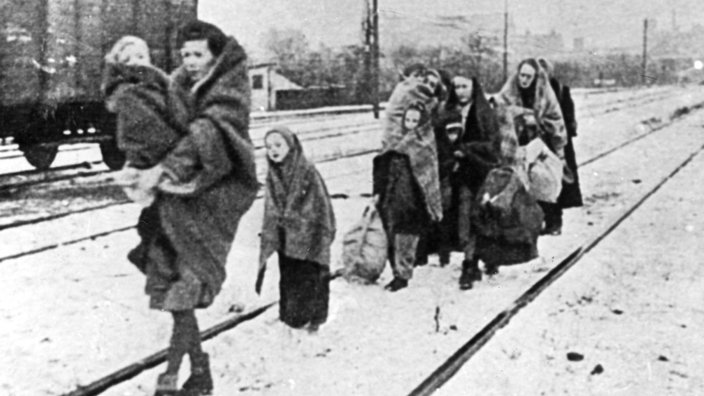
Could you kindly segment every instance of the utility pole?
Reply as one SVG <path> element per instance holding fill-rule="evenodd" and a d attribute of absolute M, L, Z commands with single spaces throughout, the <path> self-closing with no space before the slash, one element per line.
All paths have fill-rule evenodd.
<path fill-rule="evenodd" d="M 360 83 L 363 93 L 364 103 L 373 103 L 372 92 L 372 84 L 371 84 L 373 72 L 372 71 L 372 36 L 373 38 L 372 29 L 372 24 L 370 0 L 364 0 L 365 8 L 365 13 L 363 22 L 364 42 L 364 72 L 363 79 Z"/>
<path fill-rule="evenodd" d="M 373 103 L 373 111 L 375 119 L 379 119 L 379 76 L 380 72 L 379 49 L 379 23 L 378 0 L 372 0 L 372 11 L 373 33 L 372 59 L 373 67 L 372 83 Z"/>
<path fill-rule="evenodd" d="M 647 78 L 647 40 L 648 34 L 647 36 L 648 26 L 648 20 L 649 19 L 645 18 L 643 28 L 643 44 L 642 67 L 642 80 L 643 84 L 647 84 L 648 79 Z"/>
<path fill-rule="evenodd" d="M 508 78 L 508 42 L 507 44 L 508 36 L 508 0 L 504 0 L 504 23 L 503 46 L 503 81 L 506 81 Z"/>

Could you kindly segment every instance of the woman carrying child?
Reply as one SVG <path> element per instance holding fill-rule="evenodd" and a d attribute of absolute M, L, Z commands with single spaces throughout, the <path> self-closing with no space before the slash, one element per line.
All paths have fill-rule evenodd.
<path fill-rule="evenodd" d="M 146 292 L 150 297 L 150 308 L 170 312 L 174 319 L 165 372 L 159 375 L 155 395 L 208 395 L 212 393 L 213 385 L 208 355 L 202 350 L 199 328 L 195 310 L 209 307 L 220 291 L 226 275 L 226 262 L 241 218 L 254 201 L 258 187 L 256 177 L 253 147 L 248 133 L 249 115 L 249 82 L 244 51 L 234 38 L 229 38 L 217 27 L 201 21 L 192 21 L 180 29 L 178 37 L 183 65 L 173 72 L 169 89 L 165 91 L 149 82 L 138 90 L 114 90 L 119 95 L 126 93 L 143 100 L 134 103 L 132 107 L 121 107 L 124 101 L 115 96 L 119 135 L 133 167 L 126 178 L 135 177 L 132 186 L 146 200 L 138 225 L 141 242 L 128 256 L 147 276 Z M 183 90 L 188 100 L 189 116 L 184 120 L 174 108 L 170 88 Z M 179 391 L 177 374 L 186 353 L 190 359 L 191 374 Z"/>
<path fill-rule="evenodd" d="M 260 292 L 267 260 L 276 251 L 278 255 L 280 272 L 280 298 L 279 309 L 281 321 L 294 328 L 306 328 L 310 331 L 315 331 L 327 320 L 330 272 L 330 248 L 336 232 L 335 218 L 328 190 L 321 176 L 313 164 L 305 156 L 297 136 L 286 127 L 278 127 L 267 132 L 265 139 L 267 153 L 268 171 L 266 181 L 264 217 L 261 235 L 260 268 L 255 291 Z"/>

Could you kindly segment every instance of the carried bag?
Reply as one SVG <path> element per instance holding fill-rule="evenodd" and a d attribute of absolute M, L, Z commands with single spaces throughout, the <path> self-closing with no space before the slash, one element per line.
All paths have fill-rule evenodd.
<path fill-rule="evenodd" d="M 387 236 L 375 204 L 371 202 L 365 209 L 361 218 L 343 237 L 343 246 L 342 259 L 344 267 L 341 275 L 349 281 L 360 281 L 364 283 L 374 283 L 379 277 L 384 269 L 387 256 Z"/>
<path fill-rule="evenodd" d="M 563 170 L 563 164 L 559 157 L 549 149 L 542 139 L 536 137 L 525 146 L 526 154 L 526 168 L 528 176 L 530 194 L 537 199 L 535 200 L 553 203 L 557 202 L 559 196 L 562 188 Z"/>

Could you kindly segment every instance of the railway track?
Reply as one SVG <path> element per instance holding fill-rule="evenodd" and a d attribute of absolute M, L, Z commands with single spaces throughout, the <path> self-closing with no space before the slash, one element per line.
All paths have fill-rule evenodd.
<path fill-rule="evenodd" d="M 345 127 L 337 124 L 327 126 L 323 129 L 308 128 L 301 133 L 301 141 L 306 142 L 328 139 L 372 132 L 377 128 L 376 122 L 349 125 Z M 657 123 L 652 120 L 642 120 L 642 124 L 647 127 L 646 131 L 606 150 L 594 157 L 581 162 L 580 166 L 584 166 L 597 160 L 639 140 L 671 124 L 680 116 L 689 112 L 689 107 L 685 110 L 677 108 L 669 120 Z M 0 231 L 54 220 L 76 214 L 105 209 L 110 207 L 130 204 L 128 200 L 122 199 L 115 201 L 81 209 L 27 219 L 0 225 Z M 26 188 L 38 185 L 76 178 L 92 176 L 110 172 L 106 170 L 97 170 L 78 173 L 59 175 L 53 178 L 49 177 L 41 177 L 37 180 L 26 180 L 19 184 L 0 185 L 0 193 L 11 191 L 18 188 Z M 351 152 L 335 154 L 331 156 L 316 159 L 316 163 L 321 163 L 342 160 L 348 157 L 356 157 L 362 155 L 371 155 L 377 150 L 362 149 Z M 263 171 L 264 154 L 264 146 L 255 146 L 260 171 Z M 690 107 L 692 109 L 700 109 L 704 103 L 700 103 Z M 0 257 L 0 262 L 9 259 Z M 24 174 L 35 174 L 30 170 Z M 259 174 L 260 179 L 264 177 L 263 172 Z M 89 166 L 83 163 L 83 167 Z M 65 169 L 71 169 L 70 165 Z M 658 100 L 652 98 L 648 100 Z"/>
<path fill-rule="evenodd" d="M 543 276 L 533 283 L 515 300 L 497 314 L 478 332 L 459 348 L 408 394 L 412 396 L 424 396 L 432 394 L 455 375 L 467 361 L 468 361 L 494 337 L 500 329 L 510 324 L 511 319 L 528 306 L 557 280 L 571 269 L 641 207 L 644 203 L 682 170 L 698 155 L 704 151 L 704 144 L 694 150 L 674 168 L 611 221 L 573 248 L 554 266 Z M 67 396 L 82 396 L 97 395 L 164 362 L 166 357 L 166 350 L 162 350 L 121 369 L 86 386 L 82 386 L 67 394 Z M 200 333 L 203 340 L 210 339 L 243 323 L 253 320 L 277 303 L 273 301 L 223 321 Z M 640 135 L 621 143 L 582 162 L 581 166 L 587 166 L 648 135 Z M 665 126 L 662 126 L 646 133 L 650 134 Z M 681 114 L 671 120 L 675 121 L 681 118 Z"/>
<path fill-rule="evenodd" d="M 290 118 L 283 117 L 273 121 L 266 119 L 254 119 L 250 127 L 250 133 L 256 150 L 264 150 L 263 136 L 268 130 L 277 125 L 284 124 L 293 128 L 300 137 L 302 142 L 337 137 L 347 133 L 352 134 L 371 129 L 378 125 L 378 120 L 369 117 L 369 113 L 346 113 L 329 115 L 322 113 L 323 117 L 313 111 L 309 116 Z M 71 179 L 70 173 L 72 169 L 81 169 L 85 167 L 85 162 L 54 167 L 44 171 L 38 170 L 31 170 L 0 174 L 0 194 L 18 188 L 26 188 L 42 184 Z M 667 98 L 675 94 L 673 89 L 665 89 L 639 96 L 635 93 L 629 92 L 627 97 L 584 106 L 580 111 L 585 113 L 585 117 L 594 117 L 650 103 Z M 81 144 L 60 147 L 60 152 L 75 152 L 95 150 L 96 144 Z M 6 145 L 4 150 L 0 150 L 0 161 L 20 158 L 24 155 L 17 149 L 7 149 Z M 75 173 L 75 177 L 82 177 L 96 175 L 109 172 L 109 169 L 100 171 Z M 14 183 L 12 180 L 19 177 L 25 177 L 30 179 Z M 91 164 L 98 165 L 101 161 L 95 161 Z M 355 119 L 350 122 L 350 115 Z M 57 175 L 53 177 L 45 175 Z"/>
<path fill-rule="evenodd" d="M 286 125 L 302 125 L 296 131 L 300 138 L 301 142 L 307 142 L 369 132 L 378 127 L 378 120 L 368 118 L 368 114 L 363 114 L 350 124 L 349 114 L 329 116 L 325 118 L 312 120 L 308 117 L 285 120 Z M 31 170 L 4 174 L 0 174 L 0 194 L 7 193 L 16 189 L 33 187 L 38 185 L 84 177 L 93 176 L 111 172 L 110 170 L 98 170 L 86 171 L 87 163 L 83 163 L 68 165 L 52 168 L 46 171 Z M 587 113 L 584 118 L 591 118 L 617 111 L 658 101 L 671 96 L 675 93 L 669 89 L 664 92 L 659 91 L 640 96 L 636 95 L 590 106 L 586 106 L 582 111 Z M 279 122 L 259 122 L 252 125 L 251 134 L 257 155 L 262 157 L 264 148 L 263 137 L 266 132 Z M 82 145 L 78 147 L 68 147 L 61 151 L 75 151 L 92 149 L 90 145 Z M 101 161 L 92 161 L 89 166 L 98 166 Z M 7 226 L 0 226 L 1 230 Z M 17 156 L 23 156 L 20 152 Z M 598 107 L 598 111 L 593 110 Z"/>
<path fill-rule="evenodd" d="M 639 140 L 651 133 L 652 133 L 667 125 L 650 125 L 651 130 L 643 134 L 616 145 L 607 150 L 599 151 L 599 153 L 584 161 L 582 161 L 582 166 L 586 166 L 587 164 L 596 162 L 598 159 L 606 157 L 610 154 L 619 150 L 629 145 L 628 141 L 632 141 Z M 133 227 L 124 227 L 121 229 L 116 229 L 105 232 L 92 234 L 84 237 L 78 240 L 69 241 L 43 247 L 32 252 L 24 252 L 30 254 L 50 250 L 58 247 L 98 238 L 111 235 L 120 232 L 129 230 Z M 336 159 L 328 159 L 329 161 L 336 160 L 342 160 L 348 156 L 344 155 Z M 337 175 L 334 177 L 345 177 L 343 176 Z M 13 257 L 16 258 L 21 257 L 20 255 Z M 675 116 L 673 121 L 678 120 Z M 358 155 L 365 155 L 365 153 L 361 153 Z M 682 113 L 681 110 L 675 113 Z M 5 260 L 10 259 L 8 258 L 10 257 L 2 259 Z M 82 387 L 84 391 L 87 387 Z M 221 322 L 218 326 L 223 325 Z M 212 330 L 215 328 L 211 328 L 208 330 Z M 425 371 L 430 373 L 430 370 Z M 248 314 L 253 312 L 249 311 Z"/>

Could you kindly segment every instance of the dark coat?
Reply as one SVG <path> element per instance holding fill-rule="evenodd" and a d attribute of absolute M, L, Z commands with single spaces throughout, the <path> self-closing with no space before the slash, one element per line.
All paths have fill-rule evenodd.
<path fill-rule="evenodd" d="M 562 190 L 558 198 L 557 203 L 561 208 L 579 207 L 583 205 L 582 195 L 579 182 L 578 169 L 574 147 L 573 138 L 577 136 L 577 124 L 574 103 L 572 99 L 569 86 L 563 85 L 555 78 L 550 78 L 550 84 L 558 100 L 563 116 L 567 133 L 567 143 L 564 149 L 565 159 L 567 166 L 574 177 L 574 183 L 562 183 Z"/>
<path fill-rule="evenodd" d="M 438 224 L 439 232 L 427 236 L 426 249 L 428 253 L 436 251 L 440 242 L 436 240 L 438 235 L 446 235 L 450 238 L 446 242 L 455 250 L 464 250 L 459 241 L 466 240 L 469 236 L 459 234 L 458 222 L 460 198 L 459 189 L 463 187 L 469 188 L 475 195 L 481 186 L 490 170 L 501 165 L 499 127 L 497 117 L 486 98 L 481 85 L 477 79 L 473 78 L 472 104 L 466 118 L 462 133 L 453 144 L 446 135 L 446 128 L 449 123 L 462 119 L 460 105 L 452 95 L 439 115 L 434 129 L 438 149 L 439 171 L 442 189 L 447 190 L 442 194 L 447 197 L 443 203 L 443 220 Z M 458 150 L 464 157 L 458 158 L 453 154 Z"/>
<path fill-rule="evenodd" d="M 373 159 L 373 193 L 380 196 L 377 205 L 383 223 L 388 234 L 409 234 L 420 235 L 431 221 L 423 199 L 424 195 L 413 174 L 408 156 L 392 151 L 388 151 L 378 156 Z"/>
<path fill-rule="evenodd" d="M 477 233 L 477 257 L 489 265 L 502 265 L 523 263 L 538 257 L 538 251 L 537 242 L 543 220 L 543 213 L 537 202 L 527 191 L 525 181 L 521 180 L 520 173 L 511 167 L 504 167 L 492 171 L 477 195 L 472 210 L 472 223 Z"/>
<path fill-rule="evenodd" d="M 141 247 L 141 254 L 130 257 L 145 260 L 148 267 L 153 266 L 155 259 L 174 260 L 178 280 L 163 277 L 148 270 L 147 292 L 152 298 L 152 307 L 169 310 L 209 306 L 221 289 L 226 276 L 226 263 L 240 219 L 253 203 L 258 187 L 255 170 L 254 149 L 248 132 L 249 124 L 250 91 L 245 51 L 234 39 L 230 39 L 208 75 L 194 85 L 183 66 L 172 74 L 173 81 L 191 93 L 195 116 L 188 126 L 188 133 L 161 162 L 168 182 L 158 185 L 161 191 L 153 205 L 157 210 L 163 231 L 172 251 L 167 255 L 152 246 Z M 190 293 L 195 284 L 199 292 L 180 302 L 178 296 L 185 289 Z"/>
<path fill-rule="evenodd" d="M 435 129 L 440 166 L 441 175 L 447 175 L 457 163 L 458 168 L 453 177 L 453 184 L 462 184 L 468 186 L 475 194 L 491 169 L 501 165 L 499 151 L 500 142 L 498 121 L 494 112 L 486 98 L 481 85 L 477 79 L 472 78 L 473 86 L 472 103 L 466 119 L 462 134 L 453 145 L 449 140 L 445 132 L 445 128 L 448 120 L 456 118 L 461 111 L 461 105 L 453 100 L 448 100 L 444 110 L 440 117 Z M 460 151 L 465 155 L 461 158 L 455 158 L 453 152 Z"/>

